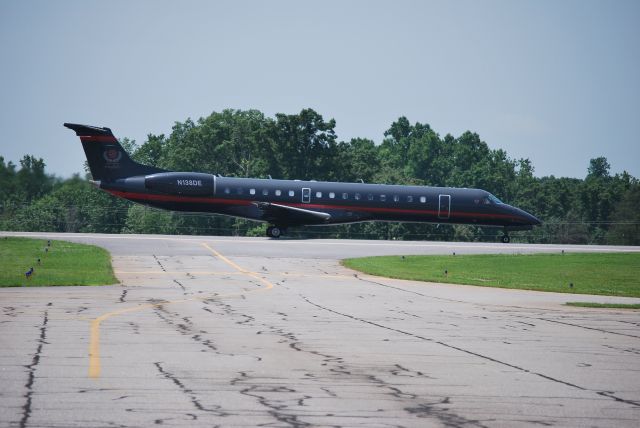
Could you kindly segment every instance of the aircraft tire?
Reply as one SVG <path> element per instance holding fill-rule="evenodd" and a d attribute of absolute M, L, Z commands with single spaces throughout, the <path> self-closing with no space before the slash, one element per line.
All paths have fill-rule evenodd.
<path fill-rule="evenodd" d="M 510 244 L 510 237 L 507 235 L 503 235 L 501 239 L 502 243 L 508 244 L 509 242 Z"/>
<path fill-rule="evenodd" d="M 278 238 L 281 236 L 282 232 L 279 227 L 273 226 L 271 226 L 267 228 L 267 236 L 273 238 Z"/>

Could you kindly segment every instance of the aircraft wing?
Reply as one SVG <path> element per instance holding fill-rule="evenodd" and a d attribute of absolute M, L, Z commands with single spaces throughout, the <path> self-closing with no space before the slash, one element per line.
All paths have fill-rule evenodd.
<path fill-rule="evenodd" d="M 327 223 L 331 218 L 330 213 L 315 211 L 278 204 L 266 202 L 256 202 L 254 203 L 263 213 L 263 219 L 271 223 L 289 226 L 300 225 L 307 225 Z"/>

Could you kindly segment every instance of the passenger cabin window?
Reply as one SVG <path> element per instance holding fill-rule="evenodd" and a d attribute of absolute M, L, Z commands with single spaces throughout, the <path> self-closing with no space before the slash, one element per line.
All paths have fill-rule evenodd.
<path fill-rule="evenodd" d="M 374 199 L 374 195 L 370 193 L 370 194 L 367 195 L 367 199 L 370 201 L 373 201 Z"/>
<path fill-rule="evenodd" d="M 256 189 L 253 189 L 253 188 L 249 190 L 250 195 L 255 195 L 256 191 Z"/>
<path fill-rule="evenodd" d="M 355 193 L 354 198 L 356 200 L 360 200 L 361 198 L 361 194 L 359 193 Z"/>
<path fill-rule="evenodd" d="M 344 200 L 348 199 L 348 193 L 344 192 L 346 193 L 342 193 L 342 199 L 346 199 Z"/>
<path fill-rule="evenodd" d="M 386 195 L 382 194 L 380 196 L 380 201 L 385 202 L 386 200 Z"/>
<path fill-rule="evenodd" d="M 426 203 L 426 198 L 425 196 L 421 196 L 420 199 L 420 203 Z"/>
<path fill-rule="evenodd" d="M 329 198 L 332 199 L 336 198 L 335 197 L 335 193 L 334 192 L 330 192 L 329 194 Z"/>
<path fill-rule="evenodd" d="M 230 194 L 231 191 L 230 188 L 226 187 L 225 189 L 224 187 L 224 193 L 226 194 Z"/>
<path fill-rule="evenodd" d="M 275 190 L 275 195 L 277 196 L 281 196 L 282 192 L 280 189 L 276 189 L 278 190 Z"/>
<path fill-rule="evenodd" d="M 262 191 L 262 195 L 264 196 L 268 196 L 269 192 L 268 189 L 263 189 Z"/>
<path fill-rule="evenodd" d="M 291 197 L 295 196 L 295 192 L 293 190 L 289 190 L 288 193 L 289 196 Z"/>
<path fill-rule="evenodd" d="M 316 197 L 317 198 L 322 198 L 322 192 L 318 191 L 318 193 L 317 191 L 315 195 Z"/>
<path fill-rule="evenodd" d="M 398 195 L 394 195 L 393 198 L 394 202 L 399 202 L 400 198 Z"/>
<path fill-rule="evenodd" d="M 407 195 L 407 202 L 411 203 L 412 201 L 413 203 L 413 196 L 409 195 L 408 197 Z"/>

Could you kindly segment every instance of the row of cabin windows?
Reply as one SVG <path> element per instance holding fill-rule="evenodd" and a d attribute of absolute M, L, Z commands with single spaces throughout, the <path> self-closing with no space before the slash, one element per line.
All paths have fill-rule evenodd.
<path fill-rule="evenodd" d="M 359 200 L 364 199 L 364 195 L 356 192 L 353 196 L 354 200 Z M 399 195 L 394 195 L 389 197 L 395 202 L 400 202 L 401 198 Z M 349 193 L 344 192 L 339 195 L 342 199 L 346 200 L 349 199 Z M 365 196 L 368 201 L 374 201 L 375 197 L 373 194 L 370 193 Z M 383 194 L 378 195 L 379 200 L 383 202 L 387 200 L 387 195 Z M 405 197 L 406 202 L 414 202 L 414 197 L 410 195 Z M 329 192 L 327 196 L 331 199 L 337 198 L 335 192 Z M 318 190 L 315 195 L 318 199 L 323 197 L 323 193 Z M 420 196 L 418 200 L 422 203 L 426 203 L 426 196 Z"/>
<path fill-rule="evenodd" d="M 338 197 L 344 200 L 349 200 L 349 193 L 344 192 L 338 195 Z M 355 193 L 352 197 L 356 200 L 361 200 L 365 197 L 360 193 Z M 394 195 L 389 198 L 395 202 L 400 202 L 401 198 L 399 195 Z M 405 197 L 405 201 L 410 203 L 414 202 L 414 196 L 409 195 Z M 381 193 L 378 197 L 380 201 L 385 202 L 387 199 L 387 195 Z M 328 192 L 328 199 L 335 199 L 337 195 L 335 192 Z M 374 201 L 375 196 L 370 193 L 365 196 L 368 201 Z M 321 199 L 323 195 L 322 191 L 318 191 L 314 194 L 317 199 Z M 269 189 L 262 189 L 261 193 L 264 197 L 269 195 Z M 420 203 L 426 203 L 426 197 L 421 195 L 418 199 Z M 237 188 L 235 192 L 239 195 L 243 194 L 244 190 L 243 188 Z M 279 188 L 274 191 L 275 196 L 281 196 L 282 192 Z M 289 189 L 288 194 L 289 197 L 295 197 L 295 191 Z M 256 189 L 252 188 L 248 190 L 250 195 L 256 195 Z M 228 187 L 224 188 L 224 194 L 231 194 L 231 189 Z"/>
<path fill-rule="evenodd" d="M 231 194 L 231 188 L 227 187 L 223 189 L 223 193 L 228 195 Z M 237 188 L 236 190 L 236 194 L 241 195 L 243 194 L 245 189 L 241 188 Z M 264 197 L 269 195 L 269 193 L 268 189 L 263 189 L 261 193 Z M 296 193 L 292 190 L 288 190 L 288 196 L 290 197 L 294 197 Z M 280 196 L 282 195 L 282 191 L 278 189 L 274 191 L 275 196 Z M 252 195 L 256 195 L 256 189 L 251 188 L 253 189 L 249 189 L 249 194 Z"/>

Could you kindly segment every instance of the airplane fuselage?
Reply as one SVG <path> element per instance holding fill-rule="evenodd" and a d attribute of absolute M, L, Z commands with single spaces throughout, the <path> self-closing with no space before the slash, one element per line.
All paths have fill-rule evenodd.
<path fill-rule="evenodd" d="M 279 227 L 347 223 L 376 220 L 385 221 L 471 224 L 487 226 L 507 227 L 511 230 L 525 229 L 539 222 L 533 216 L 517 208 L 499 202 L 484 190 L 463 188 L 370 184 L 287 180 L 220 177 L 209 174 L 172 172 L 125 178 L 108 183 L 101 183 L 101 188 L 117 196 L 150 206 L 176 211 L 217 213 L 267 222 L 261 204 L 273 204 L 330 214 L 330 218 L 314 221 L 291 218 L 272 222 Z"/>

